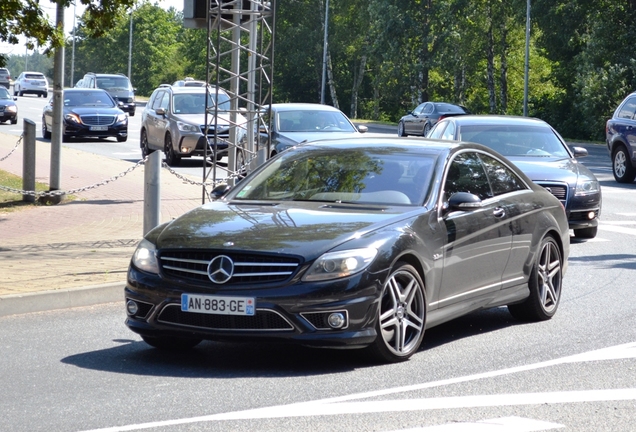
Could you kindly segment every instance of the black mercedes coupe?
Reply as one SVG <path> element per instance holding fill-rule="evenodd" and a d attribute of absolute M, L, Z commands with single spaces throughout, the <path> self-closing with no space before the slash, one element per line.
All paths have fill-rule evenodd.
<path fill-rule="evenodd" d="M 550 320 L 558 308 L 571 243 L 564 207 L 547 189 L 536 185 L 511 162 L 487 147 L 478 144 L 391 137 L 363 137 L 302 144 L 280 154 L 266 162 L 222 196 L 150 231 L 137 247 L 130 264 L 125 291 L 127 326 L 152 346 L 164 349 L 186 349 L 206 340 L 244 341 L 265 340 L 291 342 L 315 347 L 360 348 L 382 362 L 405 361 L 418 350 L 426 329 L 476 310 L 506 305 L 513 317 L 526 321 Z"/>

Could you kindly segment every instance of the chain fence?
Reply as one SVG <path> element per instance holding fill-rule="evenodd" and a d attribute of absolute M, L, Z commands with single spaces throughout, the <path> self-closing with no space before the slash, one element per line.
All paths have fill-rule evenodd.
<path fill-rule="evenodd" d="M 70 190 L 40 191 L 29 191 L 7 187 L 0 184 L 0 190 L 28 196 L 34 196 L 35 198 L 46 197 L 51 197 L 65 195 L 71 195 L 103 186 L 115 181 L 125 176 L 139 167 L 145 164 L 149 156 L 147 156 L 123 172 L 94 184 L 87 186 Z M 186 183 L 197 186 L 213 188 L 218 185 L 233 179 L 239 180 L 245 175 L 246 169 L 256 157 L 255 155 L 250 155 L 236 172 L 228 172 L 228 176 L 223 179 L 219 179 L 213 182 L 197 182 L 179 173 L 173 169 L 163 160 L 161 166 L 166 169 L 170 173 Z M 0 159 L 0 163 L 12 155 L 22 142 L 24 136 L 21 135 L 13 149 L 5 156 Z"/>

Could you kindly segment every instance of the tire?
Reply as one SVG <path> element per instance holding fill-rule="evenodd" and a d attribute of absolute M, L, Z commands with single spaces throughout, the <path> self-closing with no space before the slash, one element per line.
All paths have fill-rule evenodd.
<path fill-rule="evenodd" d="M 619 183 L 631 183 L 636 177 L 636 169 L 632 166 L 630 157 L 625 146 L 619 145 L 614 151 L 612 157 L 612 165 L 614 178 Z"/>
<path fill-rule="evenodd" d="M 427 137 L 426 136 L 431 129 L 431 124 L 427 122 L 424 127 L 423 132 L 423 137 Z"/>
<path fill-rule="evenodd" d="M 149 345 L 155 348 L 166 350 L 183 350 L 190 349 L 199 344 L 203 340 L 199 339 L 184 338 L 164 337 L 158 337 L 142 336 L 142 339 Z"/>
<path fill-rule="evenodd" d="M 166 134 L 164 150 L 166 163 L 170 166 L 178 166 L 181 161 L 181 157 L 175 153 L 172 142 L 171 134 Z"/>
<path fill-rule="evenodd" d="M 140 139 L 140 144 L 142 156 L 143 160 L 144 159 L 149 155 L 155 151 L 150 149 L 148 144 L 147 133 L 145 129 L 142 129 Z"/>
<path fill-rule="evenodd" d="M 129 115 L 130 116 L 132 117 L 135 116 L 135 111 L 134 110 L 130 112 Z"/>
<path fill-rule="evenodd" d="M 42 119 L 42 134 L 44 139 L 51 139 L 51 131 L 48 130 L 44 117 Z"/>
<path fill-rule="evenodd" d="M 509 312 L 517 319 L 523 321 L 544 321 L 553 317 L 557 310 L 561 298 L 562 278 L 563 277 L 562 270 L 563 260 L 561 251 L 557 243 L 552 236 L 547 236 L 542 240 L 540 248 L 531 272 L 528 284 L 530 292 L 529 297 L 521 303 L 508 305 Z"/>
<path fill-rule="evenodd" d="M 18 120 L 17 117 L 11 120 L 11 124 L 17 124 Z"/>
<path fill-rule="evenodd" d="M 399 137 L 403 137 L 407 136 L 407 133 L 405 131 L 405 127 L 403 122 L 401 120 L 398 124 L 397 134 Z"/>
<path fill-rule="evenodd" d="M 598 227 L 587 227 L 589 228 L 576 229 L 572 230 L 574 231 L 574 235 L 576 238 L 585 239 L 591 239 L 596 237 L 598 229 Z"/>
<path fill-rule="evenodd" d="M 116 138 L 118 142 L 126 142 L 128 139 L 128 137 L 126 136 L 117 136 Z"/>
<path fill-rule="evenodd" d="M 383 287 L 378 308 L 378 314 L 375 327 L 377 334 L 376 340 L 367 348 L 375 358 L 381 361 L 392 363 L 404 361 L 408 359 L 418 350 L 424 335 L 426 317 L 426 302 L 423 282 L 414 267 L 403 262 L 398 262 L 390 274 Z"/>

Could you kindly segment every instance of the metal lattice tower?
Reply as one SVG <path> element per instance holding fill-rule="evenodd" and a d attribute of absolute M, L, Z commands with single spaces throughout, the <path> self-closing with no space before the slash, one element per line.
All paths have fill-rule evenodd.
<path fill-rule="evenodd" d="M 274 43 L 275 13 L 275 0 L 184 0 L 184 25 L 190 27 L 207 28 L 207 75 L 208 89 L 222 88 L 230 95 L 229 108 L 230 126 L 228 144 L 228 164 L 226 170 L 214 163 L 209 168 L 205 163 L 203 170 L 203 203 L 211 192 L 206 185 L 217 185 L 224 176 L 227 180 L 228 185 L 232 186 L 238 178 L 264 162 L 269 152 L 266 147 L 270 141 L 269 136 L 265 139 L 258 137 L 269 133 L 270 125 L 260 124 L 268 116 L 263 116 L 271 103 Z M 216 151 L 215 143 L 222 142 L 218 135 L 218 105 L 206 109 L 206 123 L 210 132 L 208 140 L 211 159 L 215 161 Z"/>

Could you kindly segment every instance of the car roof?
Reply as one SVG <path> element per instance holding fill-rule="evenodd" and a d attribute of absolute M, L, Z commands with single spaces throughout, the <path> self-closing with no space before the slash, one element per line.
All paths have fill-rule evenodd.
<path fill-rule="evenodd" d="M 327 111 L 341 112 L 340 110 L 332 106 L 314 103 L 277 103 L 271 105 L 272 109 L 279 111 L 287 111 L 304 110 Z"/>
<path fill-rule="evenodd" d="M 88 92 L 99 93 L 104 93 L 108 94 L 109 93 L 105 90 L 100 88 L 92 88 L 74 87 L 72 88 L 64 89 L 64 93 L 84 93 Z"/>
<path fill-rule="evenodd" d="M 460 125 L 502 125 L 549 126 L 546 122 L 540 119 L 528 117 L 508 115 L 461 115 L 463 116 L 450 117 L 446 120 L 452 121 Z"/>
<path fill-rule="evenodd" d="M 373 136 L 358 135 L 346 138 L 328 139 L 324 139 L 298 144 L 304 146 L 324 146 L 344 148 L 367 147 L 371 147 L 380 149 L 384 147 L 396 148 L 400 148 L 423 154 L 439 154 L 459 147 L 466 148 L 480 149 L 489 152 L 493 151 L 487 147 L 477 143 L 456 141 L 429 139 L 418 137 L 394 137 L 390 135 L 382 135 L 378 134 Z"/>

